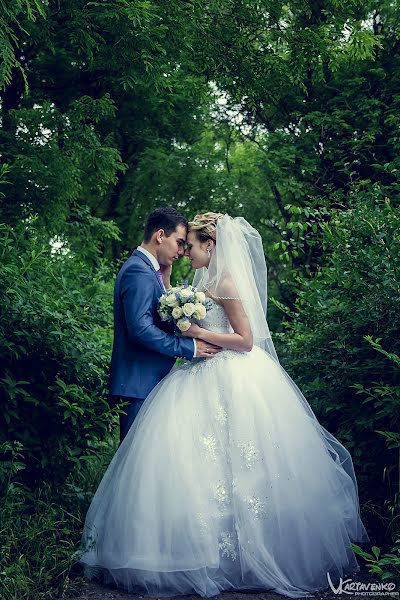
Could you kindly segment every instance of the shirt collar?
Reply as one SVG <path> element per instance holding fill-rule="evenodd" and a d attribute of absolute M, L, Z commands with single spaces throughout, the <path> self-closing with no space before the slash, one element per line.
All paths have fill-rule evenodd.
<path fill-rule="evenodd" d="M 138 248 L 137 246 L 137 250 L 141 252 L 150 260 L 153 267 L 154 267 L 155 271 L 158 271 L 160 268 L 159 262 L 157 260 L 149 251 L 139 246 Z"/>

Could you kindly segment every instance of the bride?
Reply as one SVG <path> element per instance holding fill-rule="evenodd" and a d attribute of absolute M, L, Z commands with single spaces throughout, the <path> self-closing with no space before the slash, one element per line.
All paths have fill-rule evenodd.
<path fill-rule="evenodd" d="M 192 325 L 185 334 L 225 348 L 211 359 L 200 358 L 173 368 L 148 396 L 130 430 L 106 471 L 88 511 L 83 536 L 83 551 L 80 561 L 89 577 L 96 576 L 132 592 L 158 597 L 191 594 L 212 597 L 224 590 L 271 590 L 289 597 L 302 597 L 327 588 L 329 581 L 360 570 L 350 544 L 369 540 L 360 516 L 357 485 L 350 453 L 319 423 L 303 395 L 279 363 L 266 320 L 267 294 L 267 272 L 260 235 L 243 218 L 211 213 L 196 216 L 189 226 L 187 254 L 196 270 L 194 284 L 208 295 L 206 319 Z"/>

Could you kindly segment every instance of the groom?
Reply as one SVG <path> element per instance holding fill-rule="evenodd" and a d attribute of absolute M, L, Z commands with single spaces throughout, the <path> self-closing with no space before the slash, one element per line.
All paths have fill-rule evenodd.
<path fill-rule="evenodd" d="M 172 207 L 158 208 L 150 214 L 145 225 L 144 240 L 123 265 L 117 276 L 114 292 L 114 342 L 111 362 L 110 383 L 110 394 L 120 401 L 129 402 L 123 409 L 126 414 L 120 414 L 120 439 L 122 443 L 144 400 L 151 391 L 171 369 L 177 357 L 183 357 L 190 360 L 196 357 L 205 357 L 210 358 L 222 349 L 203 341 L 185 337 L 179 337 L 174 334 L 169 324 L 161 321 L 157 311 L 159 298 L 170 285 L 170 275 L 173 262 L 184 255 L 188 221 Z"/>

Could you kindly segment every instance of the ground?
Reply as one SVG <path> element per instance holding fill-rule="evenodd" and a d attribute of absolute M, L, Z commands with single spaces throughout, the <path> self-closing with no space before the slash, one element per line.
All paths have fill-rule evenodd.
<path fill-rule="evenodd" d="M 107 586 L 103 586 L 95 582 L 91 582 L 84 587 L 79 595 L 76 595 L 69 600 L 145 600 L 142 595 L 128 594 L 120 590 Z M 286 597 L 272 592 L 254 593 L 236 593 L 226 592 L 215 598 L 221 600 L 285 600 Z M 312 600 L 336 600 L 339 598 L 347 598 L 361 600 L 366 600 L 383 599 L 384 595 L 368 596 L 361 593 L 348 595 L 349 594 L 335 594 L 329 587 L 326 591 L 318 593 L 311 597 Z M 372 575 L 362 568 L 359 573 L 351 578 L 353 582 L 374 583 L 379 583 L 377 577 Z M 178 600 L 201 600 L 199 596 L 194 596 L 174 597 Z M 174 600 L 171 598 L 167 598 L 157 599 L 154 600 Z"/>

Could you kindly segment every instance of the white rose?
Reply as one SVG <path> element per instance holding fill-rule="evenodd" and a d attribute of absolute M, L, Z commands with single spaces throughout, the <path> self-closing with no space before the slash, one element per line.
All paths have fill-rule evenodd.
<path fill-rule="evenodd" d="M 195 305 L 192 303 L 185 303 L 182 309 L 185 316 L 190 317 L 193 313 L 195 310 Z"/>
<path fill-rule="evenodd" d="M 199 320 L 204 319 L 206 315 L 206 309 L 204 305 L 200 303 L 196 303 L 198 304 L 195 304 L 195 310 L 193 314 L 194 318 L 198 319 Z"/>
<path fill-rule="evenodd" d="M 205 296 L 204 292 L 196 292 L 195 297 L 196 302 L 201 303 L 205 302 L 205 300 L 206 296 Z"/>
<path fill-rule="evenodd" d="M 178 319 L 182 316 L 183 312 L 181 307 L 178 306 L 174 308 L 172 312 L 172 315 L 174 319 Z"/>
<path fill-rule="evenodd" d="M 181 296 L 183 300 L 185 300 L 189 298 L 193 295 L 193 291 L 189 288 L 184 288 L 180 290 L 180 296 Z"/>
<path fill-rule="evenodd" d="M 162 297 L 161 295 L 160 301 L 160 305 L 162 305 L 162 306 L 166 304 L 166 297 L 164 294 Z"/>
<path fill-rule="evenodd" d="M 177 327 L 178 327 L 180 331 L 184 332 L 188 330 L 190 328 L 191 324 L 189 320 L 187 319 L 182 319 L 177 322 Z"/>
<path fill-rule="evenodd" d="M 166 304 L 170 307 L 175 307 L 179 306 L 179 303 L 176 298 L 175 294 L 168 294 L 166 298 Z"/>

